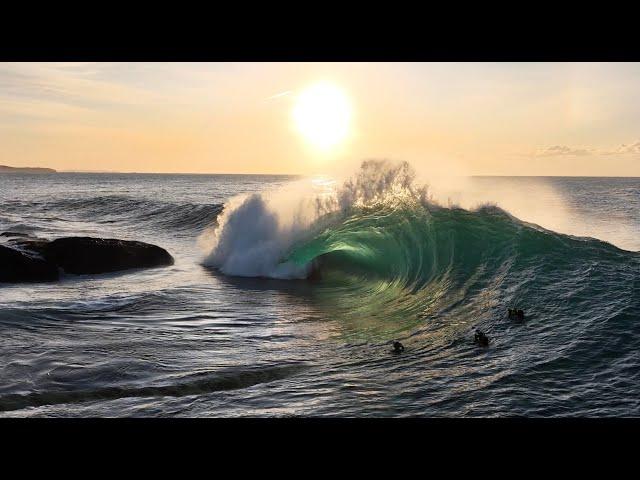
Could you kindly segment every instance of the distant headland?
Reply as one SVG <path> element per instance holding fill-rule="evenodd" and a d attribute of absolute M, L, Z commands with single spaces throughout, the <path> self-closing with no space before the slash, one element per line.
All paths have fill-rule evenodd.
<path fill-rule="evenodd" d="M 53 169 L 49 168 L 35 167 L 13 167 L 2 165 L 0 165 L 0 173 L 57 173 L 57 171 Z"/>

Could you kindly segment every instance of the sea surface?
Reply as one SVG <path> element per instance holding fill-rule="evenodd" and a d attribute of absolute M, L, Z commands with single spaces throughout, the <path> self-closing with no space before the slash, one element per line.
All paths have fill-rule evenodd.
<path fill-rule="evenodd" d="M 64 275 L 58 283 L 0 285 L 0 416 L 39 417 L 181 416 L 190 417 L 283 416 L 640 416 L 640 178 L 473 177 L 425 191 L 406 171 L 382 163 L 365 165 L 349 182 L 260 175 L 65 174 L 0 174 L 0 231 L 17 231 L 49 239 L 80 235 L 145 241 L 165 248 L 176 258 L 173 266 L 100 275 Z M 476 328 L 489 335 L 489 347 L 473 344 Z M 524 321 L 509 319 L 507 308 L 523 308 Z M 394 339 L 403 343 L 405 352 L 393 354 Z"/>

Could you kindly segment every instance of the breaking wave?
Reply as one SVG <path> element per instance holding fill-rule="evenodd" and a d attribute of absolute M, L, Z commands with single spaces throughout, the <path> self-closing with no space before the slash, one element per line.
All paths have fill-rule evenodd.
<path fill-rule="evenodd" d="M 584 278 L 584 269 L 591 270 L 590 282 L 584 286 L 597 290 L 599 284 L 609 282 L 608 287 L 636 279 L 640 265 L 639 254 L 625 251 L 600 240 L 563 235 L 520 220 L 495 205 L 485 205 L 473 210 L 441 206 L 430 198 L 426 187 L 416 185 L 414 173 L 408 164 L 372 160 L 363 163 L 357 175 L 340 186 L 324 184 L 312 191 L 298 188 L 293 191 L 254 194 L 233 199 L 219 218 L 217 228 L 207 235 L 208 251 L 204 263 L 228 275 L 288 279 L 309 278 L 320 281 L 319 294 L 327 303 L 358 315 L 366 311 L 368 315 L 427 315 L 446 310 L 461 302 L 491 302 L 492 292 L 508 292 L 500 301 L 520 304 L 535 295 L 535 290 L 565 283 L 569 279 Z"/>

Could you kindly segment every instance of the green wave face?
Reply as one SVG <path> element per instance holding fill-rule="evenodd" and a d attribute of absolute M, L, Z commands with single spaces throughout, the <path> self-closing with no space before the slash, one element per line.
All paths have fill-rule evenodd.
<path fill-rule="evenodd" d="M 285 259 L 299 265 L 312 264 L 318 281 L 315 297 L 320 304 L 353 325 L 353 330 L 365 336 L 373 331 L 390 335 L 411 329 L 427 319 L 434 324 L 441 323 L 448 326 L 472 323 L 498 309 L 527 303 L 537 290 L 552 288 L 553 284 L 576 274 L 587 265 L 606 265 L 608 270 L 628 267 L 638 274 L 638 255 L 592 239 L 579 239 L 559 234 L 519 221 L 497 207 L 485 207 L 475 211 L 438 207 L 419 202 L 392 204 L 353 209 L 347 214 L 335 214 L 320 221 L 324 226 L 320 232 L 307 241 L 297 244 Z M 596 280 L 590 287 L 597 291 Z"/>

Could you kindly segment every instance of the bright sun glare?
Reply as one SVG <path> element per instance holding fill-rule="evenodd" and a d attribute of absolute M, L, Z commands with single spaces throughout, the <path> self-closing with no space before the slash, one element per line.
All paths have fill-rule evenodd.
<path fill-rule="evenodd" d="M 343 140 L 347 135 L 351 118 L 351 108 L 347 97 L 343 91 L 335 85 L 327 83 L 318 83 L 300 93 L 293 111 L 293 115 L 297 128 L 304 138 L 316 147 L 322 150 L 327 150 L 335 146 Z"/>

